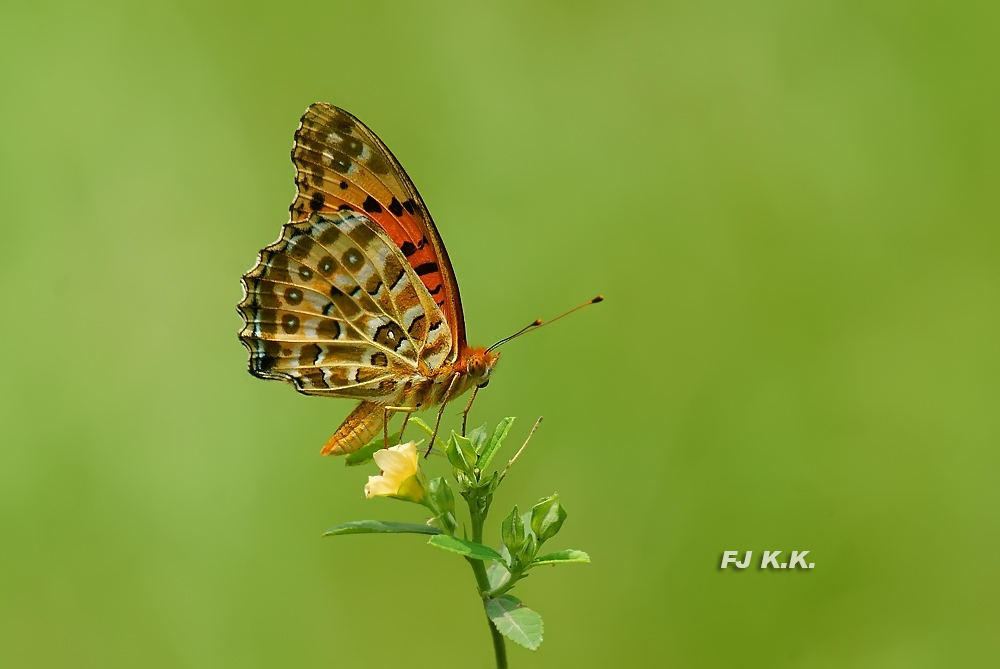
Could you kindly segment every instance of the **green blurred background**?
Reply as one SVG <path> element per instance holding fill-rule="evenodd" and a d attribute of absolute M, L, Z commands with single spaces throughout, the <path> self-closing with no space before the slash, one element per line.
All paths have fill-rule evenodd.
<path fill-rule="evenodd" d="M 7 667 L 152 667 L 491 666 L 489 639 L 468 566 L 416 537 L 320 538 L 325 527 L 354 518 L 420 519 L 415 507 L 362 497 L 366 474 L 317 453 L 353 403 L 307 397 L 249 376 L 238 339 L 240 276 L 278 233 L 294 191 L 288 153 L 299 116 L 316 99 L 346 107 L 375 129 L 404 163 L 434 214 L 460 277 L 471 340 L 482 345 L 602 292 L 607 302 L 507 346 L 493 382 L 476 403 L 473 424 L 518 415 L 511 442 L 521 442 L 537 414 L 547 419 L 495 502 L 498 512 L 558 490 L 571 515 L 554 547 L 590 551 L 594 564 L 553 569 L 520 584 L 516 594 L 546 618 L 546 639 L 537 653 L 510 647 L 513 667 L 629 666 L 892 667 L 994 666 L 1000 649 L 997 606 L 1000 269 L 1000 8 L 987 2 L 390 2 L 209 3 L 5 2 L 0 10 L 0 277 L 7 288 L 0 387 L 0 665 Z M 809 550 L 813 571 L 759 571 L 762 550 Z M 719 571 L 723 550 L 754 550 L 754 569 Z"/>

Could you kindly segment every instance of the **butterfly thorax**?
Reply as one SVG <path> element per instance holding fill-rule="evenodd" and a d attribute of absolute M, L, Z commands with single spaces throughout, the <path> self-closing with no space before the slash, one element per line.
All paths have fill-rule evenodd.
<path fill-rule="evenodd" d="M 484 348 L 467 348 L 463 348 L 456 361 L 434 370 L 421 369 L 420 377 L 402 388 L 399 396 L 395 403 L 406 406 L 434 406 L 446 401 L 452 401 L 472 388 L 486 386 L 499 355 Z"/>

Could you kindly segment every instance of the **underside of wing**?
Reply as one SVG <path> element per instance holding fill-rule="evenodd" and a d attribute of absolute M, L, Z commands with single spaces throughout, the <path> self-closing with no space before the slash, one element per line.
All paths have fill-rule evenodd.
<path fill-rule="evenodd" d="M 295 140 L 291 156 L 296 169 L 297 194 L 290 209 L 292 222 L 305 221 L 312 213 L 348 210 L 362 212 L 382 229 L 417 275 L 446 319 L 460 348 L 465 344 L 464 317 L 457 283 L 447 253 L 428 211 L 415 187 L 397 160 L 375 133 L 350 113 L 327 103 L 314 103 L 306 111 L 295 134 Z"/>
<path fill-rule="evenodd" d="M 436 368 L 452 356 L 453 336 L 446 320 L 415 272 L 389 237 L 364 214 L 345 211 L 311 215 L 307 220 L 285 224 L 280 239 L 260 252 L 256 266 L 243 277 L 244 298 L 237 307 L 246 322 L 239 336 L 250 352 L 249 370 L 257 377 L 290 381 L 303 393 L 387 401 L 424 366 Z"/>

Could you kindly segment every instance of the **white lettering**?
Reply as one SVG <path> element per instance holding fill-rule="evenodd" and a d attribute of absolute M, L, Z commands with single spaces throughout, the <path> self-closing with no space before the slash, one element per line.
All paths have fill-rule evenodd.
<path fill-rule="evenodd" d="M 764 551 L 760 567 L 761 569 L 765 569 L 769 567 L 778 568 L 777 556 L 783 551 L 776 551 L 772 552 L 768 551 Z"/>
<path fill-rule="evenodd" d="M 730 562 L 734 563 L 738 563 L 737 556 L 739 551 L 725 551 L 722 558 L 721 569 L 725 569 Z"/>
<path fill-rule="evenodd" d="M 797 551 L 792 551 L 792 554 L 790 562 L 790 567 L 795 568 L 797 562 L 800 566 L 800 568 L 807 568 L 804 558 L 810 551 L 802 551 L 801 553 Z"/>

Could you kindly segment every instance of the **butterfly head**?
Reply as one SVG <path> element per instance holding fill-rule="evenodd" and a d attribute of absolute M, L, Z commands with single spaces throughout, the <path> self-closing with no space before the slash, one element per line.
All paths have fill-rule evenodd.
<path fill-rule="evenodd" d="M 473 384 L 481 388 L 485 387 L 489 383 L 489 378 L 498 359 L 500 354 L 489 350 L 485 348 L 470 348 L 465 357 L 465 370 Z"/>

